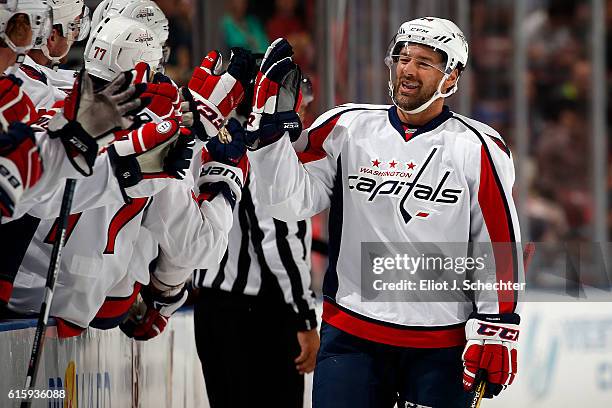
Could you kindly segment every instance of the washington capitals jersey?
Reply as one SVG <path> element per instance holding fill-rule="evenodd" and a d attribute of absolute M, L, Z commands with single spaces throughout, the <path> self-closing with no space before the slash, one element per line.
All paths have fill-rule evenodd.
<path fill-rule="evenodd" d="M 38 65 L 32 58 L 26 56 L 24 61 L 16 71 L 15 75 L 24 82 L 23 86 L 27 91 L 28 95 L 32 100 L 38 109 L 49 109 L 58 101 L 65 99 L 69 90 L 71 90 L 75 79 L 76 71 L 61 70 L 55 71 L 49 68 Z"/>
<path fill-rule="evenodd" d="M 362 297 L 361 254 L 362 243 L 490 243 L 494 242 L 519 243 L 520 235 L 517 215 L 511 194 L 514 181 L 514 171 L 511 152 L 497 132 L 488 126 L 450 111 L 446 106 L 436 118 L 408 135 L 393 106 L 347 104 L 336 108 L 319 117 L 308 130 L 308 144 L 304 152 L 296 154 L 287 138 L 249 154 L 249 159 L 260 181 L 266 180 L 269 188 L 261 186 L 256 193 L 265 210 L 274 217 L 286 221 L 305 219 L 329 208 L 329 264 L 324 281 L 324 299 L 323 320 L 351 334 L 377 342 L 408 347 L 449 347 L 465 344 L 464 324 L 474 310 L 483 313 L 515 313 L 519 292 L 493 294 L 493 298 L 475 293 L 473 300 L 464 294 L 457 301 L 421 302 L 368 301 Z M 523 270 L 518 251 L 513 251 L 510 257 L 495 258 L 486 278 L 515 282 L 522 281 Z"/>

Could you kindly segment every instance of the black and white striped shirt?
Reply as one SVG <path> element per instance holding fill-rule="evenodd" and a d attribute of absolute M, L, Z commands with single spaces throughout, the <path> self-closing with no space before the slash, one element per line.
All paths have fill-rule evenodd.
<path fill-rule="evenodd" d="M 299 328 L 306 330 L 316 327 L 316 319 L 314 309 L 314 296 L 310 288 L 310 256 L 312 236 L 310 220 L 287 223 L 272 218 L 259 209 L 255 193 L 256 181 L 251 172 L 243 190 L 241 201 L 235 206 L 233 225 L 229 235 L 228 248 L 218 268 L 212 269 L 199 269 L 194 271 L 193 286 L 197 288 L 211 288 L 229 292 L 260 296 L 282 295 L 286 303 L 291 305 L 298 318 Z"/>

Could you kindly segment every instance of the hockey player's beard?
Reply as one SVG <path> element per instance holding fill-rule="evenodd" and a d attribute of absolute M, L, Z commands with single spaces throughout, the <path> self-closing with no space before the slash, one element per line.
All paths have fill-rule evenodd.
<path fill-rule="evenodd" d="M 419 92 L 415 95 L 403 95 L 400 91 L 401 81 L 407 79 L 401 78 L 395 81 L 393 93 L 395 101 L 398 107 L 405 111 L 410 111 L 419 107 L 425 103 L 436 93 L 436 86 L 429 87 L 425 86 L 421 81 L 411 81 L 414 82 L 418 82 L 420 87 L 418 88 Z"/>

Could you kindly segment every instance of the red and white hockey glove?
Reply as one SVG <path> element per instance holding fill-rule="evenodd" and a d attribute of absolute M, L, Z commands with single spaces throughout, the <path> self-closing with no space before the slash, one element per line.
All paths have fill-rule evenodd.
<path fill-rule="evenodd" d="M 14 122 L 31 123 L 37 120 L 38 116 L 34 104 L 21 88 L 22 82 L 21 80 L 12 75 L 0 77 L 0 129 L 8 130 L 10 124 Z"/>
<path fill-rule="evenodd" d="M 145 110 L 154 113 L 153 121 L 157 123 L 162 120 L 179 117 L 180 105 L 179 90 L 168 77 L 160 73 L 156 73 L 153 78 L 152 82 L 147 84 L 147 88 L 141 96 L 150 98 L 152 100 Z"/>
<path fill-rule="evenodd" d="M 463 379 L 463 386 L 466 391 L 473 391 L 476 383 L 484 374 L 487 383 L 484 398 L 491 398 L 495 396 L 512 383 L 517 373 L 517 344 L 520 330 L 519 329 L 520 317 L 516 314 L 478 314 L 474 313 L 465 325 L 467 343 L 462 356 L 464 368 Z"/>
<path fill-rule="evenodd" d="M 65 148 L 70 161 L 79 172 L 86 176 L 91 175 L 94 163 L 100 149 L 104 147 L 114 139 L 113 132 L 131 126 L 132 121 L 127 118 L 140 111 L 150 101 L 139 97 L 146 88 L 144 84 L 130 85 L 135 75 L 132 71 L 121 73 L 116 79 L 99 91 L 94 92 L 93 83 L 86 71 L 82 70 L 76 80 L 70 95 L 66 98 L 62 113 L 54 115 L 48 122 L 49 136 L 60 138 Z"/>
<path fill-rule="evenodd" d="M 180 110 L 179 88 L 167 77 L 159 72 L 152 76 L 150 68 L 145 62 L 139 62 L 134 69 L 135 74 L 131 84 L 135 85 L 140 83 L 147 85 L 140 98 L 145 98 L 150 101 L 147 107 L 136 116 L 135 124 L 132 128 L 140 127 L 142 124 L 150 122 L 160 123 L 164 120 L 178 118 Z"/>
<path fill-rule="evenodd" d="M 13 122 L 6 131 L 0 131 L 0 217 L 11 217 L 16 206 L 25 191 L 35 185 L 41 177 L 43 170 L 43 166 L 31 127 L 21 122 Z"/>
<path fill-rule="evenodd" d="M 273 42 L 267 50 L 262 61 L 260 69 L 255 82 L 252 111 L 248 121 L 247 128 L 249 138 L 254 140 L 251 149 L 259 148 L 277 142 L 287 131 L 292 142 L 298 139 L 302 129 L 301 120 L 296 112 L 300 104 L 300 85 L 302 76 L 299 68 L 292 60 L 293 51 L 291 46 L 285 39 L 279 38 Z"/>
<path fill-rule="evenodd" d="M 227 72 L 220 74 L 216 73 L 221 65 L 222 59 L 221 54 L 215 50 L 210 52 L 202 61 L 201 66 L 195 69 L 187 88 L 182 88 L 181 92 L 184 101 L 180 106 L 183 113 L 183 125 L 192 127 L 197 137 L 204 141 L 218 134 L 232 110 L 236 108 L 243 98 L 245 90 L 251 78 L 254 61 L 250 51 L 240 48 L 233 48 Z"/>
<path fill-rule="evenodd" d="M 167 177 L 182 178 L 189 167 L 192 154 L 192 148 L 195 143 L 194 139 L 189 130 L 180 128 L 177 119 L 170 119 L 157 124 L 153 123 L 147 123 L 135 130 L 131 131 L 110 145 L 108 149 L 109 157 L 113 165 L 117 179 L 124 192 L 124 197 L 128 202 L 130 197 L 138 197 L 142 195 L 131 189 L 145 178 Z"/>
<path fill-rule="evenodd" d="M 164 284 L 151 275 L 151 283 L 147 286 L 143 287 L 136 301 L 128 313 L 128 317 L 120 326 L 121 330 L 129 337 L 138 340 L 148 340 L 160 334 L 165 328 L 171 315 L 184 304 L 188 296 L 186 288 L 184 284 L 173 287 Z"/>
<path fill-rule="evenodd" d="M 236 202 L 240 200 L 242 191 L 248 172 L 248 162 L 246 154 L 246 132 L 238 120 L 231 118 L 221 133 L 230 133 L 224 136 L 223 141 L 218 137 L 211 138 L 203 151 L 203 162 L 198 183 L 200 190 L 200 200 L 210 200 L 221 192 L 233 208 Z"/>

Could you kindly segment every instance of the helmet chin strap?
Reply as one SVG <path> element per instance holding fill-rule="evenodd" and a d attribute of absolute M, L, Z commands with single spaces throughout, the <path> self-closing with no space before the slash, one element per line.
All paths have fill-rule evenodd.
<path fill-rule="evenodd" d="M 23 62 L 27 54 L 31 47 L 17 46 L 12 41 L 5 33 L 1 33 L 0 37 L 8 47 L 10 49 L 16 54 L 16 62 L 7 68 L 7 72 L 10 74 L 15 74 L 18 68 Z"/>
<path fill-rule="evenodd" d="M 67 42 L 68 45 L 66 50 L 62 55 L 58 56 L 51 56 L 47 44 L 43 44 L 40 49 L 45 57 L 51 61 L 51 66 L 53 70 L 57 71 L 59 68 L 60 63 L 63 58 L 68 54 L 73 43 L 73 40 L 68 39 Z"/>
<path fill-rule="evenodd" d="M 429 100 L 418 107 L 412 110 L 406 110 L 400 107 L 397 102 L 393 90 L 393 86 L 391 68 L 389 68 L 389 80 L 388 84 L 389 90 L 389 94 L 391 98 L 393 103 L 398 109 L 407 114 L 417 114 L 427 109 L 436 99 L 441 98 L 445 98 L 451 95 L 456 92 L 457 88 L 457 81 L 454 85 L 447 93 L 442 93 L 442 87 L 444 83 L 449 77 L 450 73 L 445 74 L 439 83 L 436 91 Z"/>

